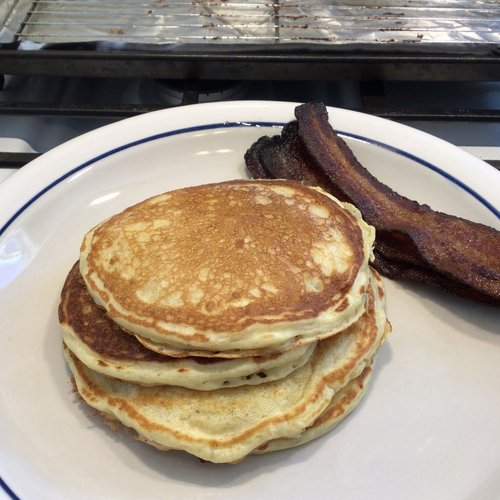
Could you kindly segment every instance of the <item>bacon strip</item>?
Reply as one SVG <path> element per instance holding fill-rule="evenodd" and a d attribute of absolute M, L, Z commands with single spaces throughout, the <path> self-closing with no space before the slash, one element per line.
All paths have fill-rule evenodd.
<path fill-rule="evenodd" d="M 500 232 L 488 226 L 434 211 L 430 207 L 404 197 L 380 182 L 361 165 L 345 142 L 335 132 L 329 123 L 326 107 L 318 102 L 298 106 L 295 111 L 296 120 L 285 126 L 281 135 L 270 138 L 261 138 L 245 154 L 246 166 L 255 178 L 283 178 L 299 180 L 307 184 L 320 186 L 341 200 L 350 202 L 359 208 L 365 220 L 376 228 L 377 234 L 374 250 L 375 257 L 374 266 L 383 274 L 391 278 L 418 281 L 433 285 L 459 295 L 494 304 L 500 305 Z"/>

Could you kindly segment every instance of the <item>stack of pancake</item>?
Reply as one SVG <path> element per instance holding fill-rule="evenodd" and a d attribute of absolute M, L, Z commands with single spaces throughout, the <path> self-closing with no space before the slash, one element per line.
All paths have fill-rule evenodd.
<path fill-rule="evenodd" d="M 369 266 L 375 234 L 352 205 L 343 204 L 322 190 L 291 181 L 250 181 L 240 180 L 181 189 L 150 198 L 102 222 L 84 235 L 79 262 L 71 269 L 63 288 L 59 311 L 65 356 L 80 396 L 108 420 L 116 421 L 137 432 L 137 438 L 161 449 L 181 449 L 210 462 L 238 462 L 251 453 L 262 453 L 299 445 L 327 433 L 358 404 L 368 382 L 377 350 L 390 329 L 384 310 L 384 289 L 379 277 Z"/>

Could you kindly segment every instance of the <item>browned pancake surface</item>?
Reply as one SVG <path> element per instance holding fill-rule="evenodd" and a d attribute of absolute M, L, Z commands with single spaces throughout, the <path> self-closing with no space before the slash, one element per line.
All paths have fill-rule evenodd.
<path fill-rule="evenodd" d="M 93 294 L 97 292 L 112 318 L 121 317 L 137 326 L 153 327 L 161 322 L 193 329 L 192 340 L 204 343 L 203 331 L 237 332 L 257 323 L 263 325 L 314 318 L 333 305 L 340 311 L 347 306 L 343 299 L 352 286 L 365 259 L 362 233 L 355 217 L 341 206 L 320 192 L 289 181 L 272 181 L 272 188 L 251 181 L 233 181 L 179 190 L 147 200 L 109 219 L 94 230 L 86 260 L 87 270 L 84 277 Z M 336 245 L 337 238 L 339 253 L 334 264 L 326 258 L 321 262 L 322 245 Z M 133 312 L 133 321 L 127 312 Z"/>
<path fill-rule="evenodd" d="M 78 263 L 75 263 L 67 277 L 61 295 L 61 301 L 59 307 L 59 320 L 61 324 L 67 323 L 87 346 L 96 352 L 104 356 L 121 360 L 152 361 L 166 362 L 171 359 L 147 349 L 133 336 L 125 332 L 110 319 L 104 310 L 96 305 L 92 299 L 80 274 Z"/>

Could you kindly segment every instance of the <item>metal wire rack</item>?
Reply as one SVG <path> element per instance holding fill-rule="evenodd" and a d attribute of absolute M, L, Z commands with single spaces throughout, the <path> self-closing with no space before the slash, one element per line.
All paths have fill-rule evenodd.
<path fill-rule="evenodd" d="M 220 44 L 248 43 L 267 44 L 304 43 L 336 44 L 361 43 L 381 44 L 472 43 L 500 43 L 500 8 L 497 0 L 485 0 L 478 2 L 470 0 L 395 0 L 371 1 L 347 0 L 343 1 L 317 0 L 306 2 L 294 0 L 153 0 L 149 1 L 93 0 L 4 0 L 3 29 L 0 33 L 0 41 L 27 41 L 46 44 L 97 41 L 120 43 L 163 44 L 215 43 Z"/>

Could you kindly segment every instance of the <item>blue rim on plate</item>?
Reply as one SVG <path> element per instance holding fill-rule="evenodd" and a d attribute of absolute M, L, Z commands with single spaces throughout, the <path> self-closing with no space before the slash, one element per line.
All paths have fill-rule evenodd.
<path fill-rule="evenodd" d="M 282 127 L 285 123 L 273 122 L 224 122 L 184 128 L 161 133 L 145 137 L 120 146 L 99 155 L 73 168 L 46 186 L 21 206 L 0 229 L 0 237 L 5 231 L 14 221 L 21 214 L 39 198 L 55 186 L 75 173 L 103 159 L 120 152 L 145 143 L 171 136 L 220 128 L 251 127 Z M 494 206 L 478 193 L 455 177 L 433 164 L 412 154 L 390 145 L 361 135 L 342 131 L 336 131 L 340 135 L 372 144 L 412 160 L 434 171 L 467 192 L 471 195 L 490 211 L 498 217 L 500 217 L 500 211 L 496 210 Z"/>
<path fill-rule="evenodd" d="M 31 205 L 51 189 L 75 173 L 103 159 L 130 148 L 159 139 L 188 133 L 221 128 L 252 127 L 281 127 L 285 125 L 284 123 L 274 122 L 223 122 L 184 128 L 156 134 L 142 138 L 120 146 L 103 153 L 75 167 L 53 181 L 42 189 L 22 205 L 7 221 L 0 229 L 0 236 L 2 236 L 9 226 Z M 472 196 L 491 212 L 498 217 L 500 217 L 500 211 L 495 208 L 491 203 L 470 187 L 452 175 L 435 165 L 423 159 L 405 151 L 385 143 L 357 134 L 336 130 L 340 136 L 347 137 L 377 146 L 409 159 L 437 173 L 462 189 Z"/>
<path fill-rule="evenodd" d="M 103 159 L 128 149 L 159 139 L 189 133 L 222 128 L 255 127 L 283 127 L 285 123 L 275 122 L 221 122 L 184 128 L 156 134 L 139 139 L 107 151 L 71 169 L 44 187 L 21 206 L 14 213 L 0 229 L 0 238 L 10 226 L 24 211 L 45 194 L 70 176 Z M 500 212 L 487 200 L 474 190 L 458 179 L 437 166 L 425 160 L 405 151 L 385 143 L 357 134 L 336 130 L 340 136 L 347 137 L 377 146 L 409 159 L 437 173 L 462 189 L 472 196 L 486 208 L 500 218 Z M 19 498 L 1 476 L 0 478 L 0 488 L 13 500 L 19 500 Z"/>

